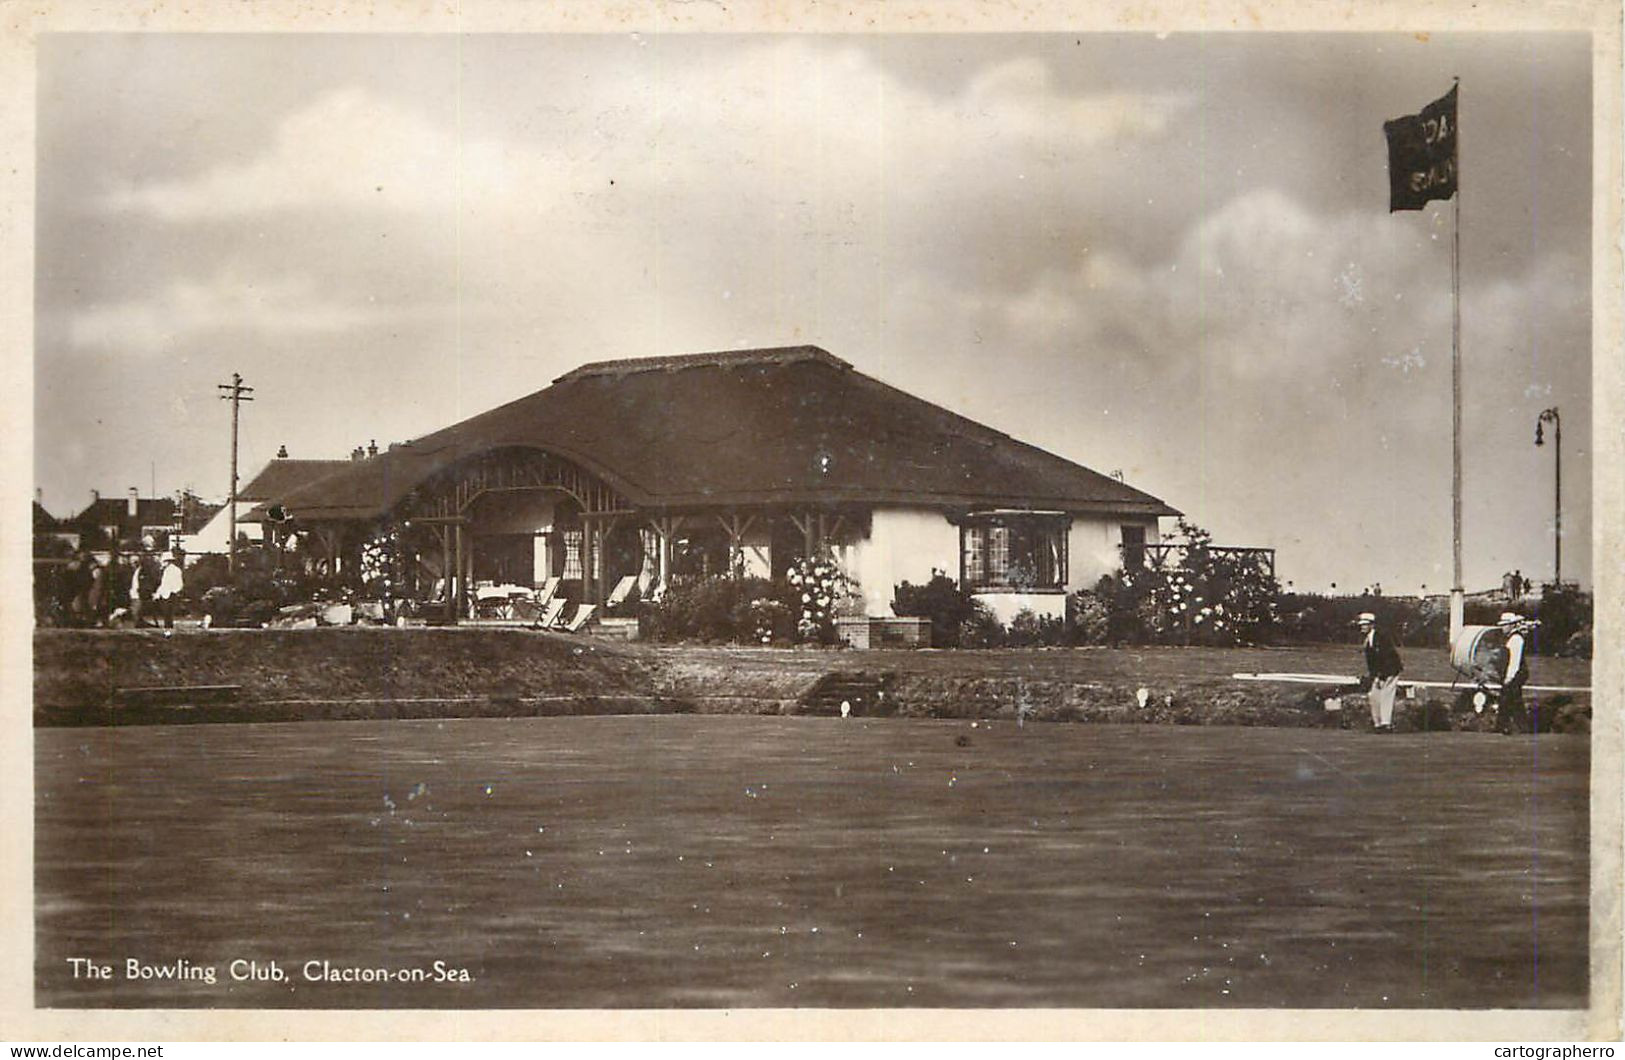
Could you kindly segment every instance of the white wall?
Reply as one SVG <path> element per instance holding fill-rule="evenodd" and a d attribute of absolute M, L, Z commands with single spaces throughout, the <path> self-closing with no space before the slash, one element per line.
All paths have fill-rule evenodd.
<path fill-rule="evenodd" d="M 206 554 L 227 554 L 229 550 L 229 529 L 230 519 L 229 506 L 220 509 L 196 534 L 178 536 L 176 541 L 190 556 Z M 257 542 L 263 540 L 263 525 L 257 522 L 247 523 L 239 521 L 236 526 L 239 533 L 247 536 L 250 541 Z M 239 499 L 238 510 L 238 520 L 259 502 Z"/>
<path fill-rule="evenodd" d="M 553 560 L 551 554 L 552 546 L 549 534 L 555 518 L 555 505 L 549 500 L 544 506 L 539 506 L 529 512 L 528 529 L 533 535 L 533 567 L 532 584 L 539 587 L 551 575 Z"/>
<path fill-rule="evenodd" d="M 838 553 L 847 572 L 859 582 L 865 601 L 865 611 L 869 616 L 890 617 L 895 586 L 904 581 L 922 585 L 930 580 L 934 568 L 957 580 L 959 571 L 959 531 L 939 510 L 887 507 L 873 510 L 869 537 L 855 542 Z"/>
<path fill-rule="evenodd" d="M 1041 617 L 1066 618 L 1066 594 L 1058 592 L 1040 593 L 1025 593 L 1005 591 L 977 592 L 974 598 L 989 609 L 1002 625 L 1008 626 L 1020 611 L 1028 610 Z"/>
<path fill-rule="evenodd" d="M 1105 575 L 1114 573 L 1121 568 L 1120 545 L 1122 541 L 1121 526 L 1139 524 L 1146 527 L 1146 544 L 1154 544 L 1160 540 L 1158 520 L 1154 517 L 1074 515 L 1068 541 L 1068 591 L 1091 588 Z"/>
<path fill-rule="evenodd" d="M 918 585 L 929 581 L 935 568 L 955 579 L 959 578 L 960 530 L 939 511 L 920 508 L 875 508 L 869 536 L 838 552 L 844 568 L 861 583 L 867 615 L 888 616 L 895 586 L 905 580 Z M 1121 526 L 1136 523 L 1145 526 L 1148 545 L 1160 541 L 1158 520 L 1154 517 L 1078 515 L 1073 517 L 1068 540 L 1068 592 L 1091 587 L 1103 576 L 1120 570 Z M 1064 594 L 995 592 L 977 595 L 1006 625 L 1022 608 L 1040 615 L 1065 616 Z"/>
<path fill-rule="evenodd" d="M 741 542 L 744 576 L 767 579 L 771 577 L 771 543 L 772 535 L 771 526 L 766 519 L 757 519 L 742 537 Z"/>

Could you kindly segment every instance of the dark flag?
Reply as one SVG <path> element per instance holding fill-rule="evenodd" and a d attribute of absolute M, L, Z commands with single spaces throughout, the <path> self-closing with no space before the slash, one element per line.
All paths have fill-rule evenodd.
<path fill-rule="evenodd" d="M 1457 88 L 1453 87 L 1449 93 L 1425 107 L 1419 114 L 1406 116 L 1386 122 L 1384 128 L 1388 143 L 1391 192 L 1390 211 L 1421 210 L 1432 199 L 1448 199 L 1456 193 L 1458 186 L 1457 157 Z"/>

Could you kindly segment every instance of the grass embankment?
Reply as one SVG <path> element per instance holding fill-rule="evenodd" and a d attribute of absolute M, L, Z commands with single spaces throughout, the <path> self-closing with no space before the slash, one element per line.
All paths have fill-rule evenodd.
<path fill-rule="evenodd" d="M 683 709 L 658 697 L 645 660 L 621 646 L 577 638 L 512 630 L 438 629 L 356 629 L 181 632 L 169 638 L 155 632 L 45 631 L 35 634 L 35 717 L 38 724 L 115 724 L 236 720 L 255 721 L 417 717 L 655 713 Z M 202 686 L 239 686 L 231 697 L 199 697 L 132 690 L 195 688 Z"/>
<path fill-rule="evenodd" d="M 874 652 L 640 645 L 517 630 L 348 628 L 274 631 L 182 631 L 171 637 L 148 631 L 42 631 L 35 636 L 36 722 L 43 725 L 634 713 L 786 714 L 833 713 L 848 694 L 858 715 L 1111 723 L 1361 728 L 1369 724 L 1365 698 L 1337 686 L 1237 682 L 1229 675 L 1254 670 L 1353 674 L 1358 652 L 1345 646 L 1274 649 L 1169 648 Z M 1433 689 L 1396 704 L 1396 726 L 1403 730 L 1488 728 L 1494 711 L 1476 714 L 1451 689 Z M 1582 730 L 1589 718 L 1588 695 L 1542 696 L 1542 708 L 1563 732 Z M 1590 666 L 1578 660 L 1542 660 L 1535 663 L 1541 683 L 1587 685 Z M 1448 681 L 1452 675 L 1444 653 L 1414 650 L 1406 654 L 1407 678 Z M 239 686 L 226 702 L 179 693 L 141 694 L 132 689 Z M 856 691 L 819 699 L 821 681 L 854 680 Z M 1344 710 L 1327 712 L 1325 699 L 1343 692 Z"/>
<path fill-rule="evenodd" d="M 699 712 L 796 713 L 814 709 L 798 701 L 825 672 L 864 676 L 884 685 L 884 699 L 855 704 L 855 713 L 940 718 L 998 718 L 1105 723 L 1368 728 L 1370 711 L 1364 696 L 1350 686 L 1236 681 L 1231 675 L 1242 672 L 1357 674 L 1360 663 L 1358 649 L 1341 645 L 1274 648 L 1107 648 L 840 652 L 704 646 L 649 648 L 667 693 L 694 702 Z M 1466 700 L 1473 688 L 1418 689 L 1416 698 L 1397 700 L 1394 725 L 1401 731 L 1443 730 L 1481 731 L 1494 728 L 1494 709 L 1476 714 Z M 1582 693 L 1542 694 L 1538 700 L 1559 731 L 1585 731 L 1589 726 L 1589 695 Z M 1406 652 L 1406 680 L 1449 682 L 1455 677 L 1443 650 L 1411 649 Z M 1569 659 L 1539 659 L 1533 664 L 1539 683 L 1586 687 L 1590 680 L 1589 662 Z M 1342 711 L 1326 711 L 1328 697 L 1342 698 Z"/>

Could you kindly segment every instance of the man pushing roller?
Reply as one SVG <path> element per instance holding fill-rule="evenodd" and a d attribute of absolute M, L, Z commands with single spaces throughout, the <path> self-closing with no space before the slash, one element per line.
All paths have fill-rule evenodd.
<path fill-rule="evenodd" d="M 1538 624 L 1515 612 L 1502 612 L 1497 624 L 1505 635 L 1506 659 L 1497 713 L 1497 731 L 1507 735 L 1534 732 L 1540 730 L 1536 720 L 1532 719 L 1523 702 L 1523 691 L 1530 678 L 1530 671 L 1526 635 Z"/>
<path fill-rule="evenodd" d="M 1393 732 L 1392 721 L 1398 678 L 1404 667 L 1392 636 L 1377 628 L 1375 614 L 1363 611 L 1355 620 L 1364 638 L 1364 651 L 1367 673 L 1360 686 L 1367 692 L 1375 733 L 1389 733 Z"/>

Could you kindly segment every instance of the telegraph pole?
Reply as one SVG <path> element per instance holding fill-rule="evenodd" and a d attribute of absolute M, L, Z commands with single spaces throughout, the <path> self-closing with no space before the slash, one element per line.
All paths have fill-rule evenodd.
<path fill-rule="evenodd" d="M 219 397 L 232 403 L 232 420 L 229 507 L 229 536 L 228 569 L 234 574 L 236 569 L 237 536 L 236 531 L 236 511 L 238 483 L 238 458 L 239 410 L 241 402 L 255 400 L 249 396 L 255 388 L 243 385 L 242 377 L 234 371 L 229 384 L 218 384 L 217 389 L 223 391 Z"/>

